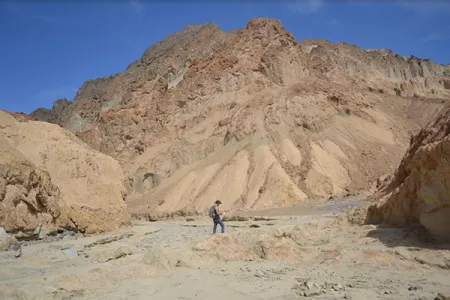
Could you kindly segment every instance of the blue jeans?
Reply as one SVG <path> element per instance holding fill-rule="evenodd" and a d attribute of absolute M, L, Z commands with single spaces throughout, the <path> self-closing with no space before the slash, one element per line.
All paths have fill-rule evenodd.
<path fill-rule="evenodd" d="M 215 234 L 217 229 L 217 225 L 220 224 L 221 228 L 221 232 L 224 233 L 225 229 L 225 227 L 223 222 L 220 218 L 216 218 L 214 219 L 213 234 Z"/>

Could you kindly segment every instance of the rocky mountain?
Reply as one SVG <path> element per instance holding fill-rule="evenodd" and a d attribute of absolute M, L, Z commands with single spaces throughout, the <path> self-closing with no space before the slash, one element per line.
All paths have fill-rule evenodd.
<path fill-rule="evenodd" d="M 148 48 L 140 59 L 130 64 L 126 70 L 113 76 L 87 81 L 79 90 L 73 101 L 62 99 L 55 102 L 52 110 L 38 109 L 30 115 L 40 120 L 58 124 L 74 133 L 91 147 L 113 157 L 119 161 L 127 179 L 128 209 L 136 217 L 155 217 L 204 213 L 215 199 L 221 199 L 226 209 L 252 210 L 293 205 L 305 200 L 368 188 L 379 176 L 391 172 L 399 162 L 409 143 L 409 136 L 441 112 L 450 98 L 450 67 L 436 64 L 426 59 L 403 57 L 388 50 L 366 50 L 344 43 L 333 44 L 323 40 L 307 40 L 300 42 L 276 20 L 260 18 L 250 20 L 246 28 L 225 32 L 213 24 L 191 25 Z"/>
<path fill-rule="evenodd" d="M 417 134 L 412 137 L 410 146 L 401 163 L 394 175 L 384 180 L 375 194 L 371 197 L 376 203 L 369 207 L 366 223 L 385 223 L 402 226 L 421 225 L 435 238 L 442 241 L 450 241 L 450 158 L 450 109 L 445 111 L 435 120 Z"/>
<path fill-rule="evenodd" d="M 95 233 L 113 230 L 124 224 L 129 224 L 130 216 L 127 211 L 124 199 L 126 195 L 123 174 L 119 163 L 112 158 L 92 149 L 70 132 L 54 124 L 33 121 L 21 115 L 12 115 L 0 110 L 0 226 L 11 232 L 21 231 L 25 234 L 32 232 L 41 225 L 52 231 L 62 227 L 85 233 Z"/>

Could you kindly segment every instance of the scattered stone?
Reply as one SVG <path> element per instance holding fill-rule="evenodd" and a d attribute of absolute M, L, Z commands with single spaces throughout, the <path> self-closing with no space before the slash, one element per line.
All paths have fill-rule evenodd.
<path fill-rule="evenodd" d="M 35 236 L 39 235 L 39 234 L 41 230 L 41 225 L 38 225 L 35 229 L 33 233 L 33 235 L 37 235 Z"/>
<path fill-rule="evenodd" d="M 318 295 L 327 293 L 329 291 L 335 291 L 337 292 L 345 290 L 344 286 L 342 284 L 330 283 L 324 282 L 326 283 L 321 284 L 317 283 L 313 279 L 309 279 L 305 280 L 300 278 L 296 278 L 296 280 L 302 284 L 295 285 L 294 288 L 299 290 L 299 294 L 304 296 L 307 297 L 317 296 Z"/>
<path fill-rule="evenodd" d="M 287 273 L 287 269 L 283 268 L 285 269 L 272 269 L 271 271 L 272 273 L 280 275 L 281 274 L 285 274 Z"/>
<path fill-rule="evenodd" d="M 273 218 L 259 217 L 254 217 L 254 219 L 253 217 L 254 221 L 272 221 L 277 220 Z"/>
<path fill-rule="evenodd" d="M 90 244 L 86 245 L 85 244 L 85 248 L 89 248 L 97 245 L 101 245 L 128 238 L 134 235 L 134 233 L 123 233 L 125 234 L 116 235 L 103 238 L 96 241 Z"/>
<path fill-rule="evenodd" d="M 65 250 L 70 248 L 74 246 L 73 244 L 65 244 L 63 245 L 51 245 L 50 244 L 49 249 L 61 250 Z"/>
<path fill-rule="evenodd" d="M 255 276 L 259 278 L 268 276 L 266 274 L 266 273 L 260 270 L 258 270 L 257 272 L 256 270 Z"/>
<path fill-rule="evenodd" d="M 50 230 L 46 228 L 41 228 L 39 232 L 38 237 L 39 240 L 43 240 L 47 238 L 50 234 Z"/>
<path fill-rule="evenodd" d="M 317 283 L 313 280 L 311 279 L 305 280 L 297 278 L 296 280 L 300 282 L 304 282 L 301 284 L 299 284 L 294 287 L 295 288 L 299 290 L 299 294 L 304 296 L 307 297 L 317 296 L 323 293 L 326 293 L 328 284 L 326 283 L 322 285 Z"/>
<path fill-rule="evenodd" d="M 228 218 L 227 217 L 227 221 L 235 221 L 242 222 L 249 221 L 250 219 L 249 217 L 243 216 L 232 216 Z"/>
<path fill-rule="evenodd" d="M 383 293 L 387 295 L 388 294 L 392 294 L 392 291 L 388 290 L 387 290 Z"/>
<path fill-rule="evenodd" d="M 408 289 L 408 291 L 412 291 L 423 290 L 423 288 L 419 286 L 410 286 Z"/>
<path fill-rule="evenodd" d="M 433 299 L 436 300 L 450 300 L 450 295 L 444 295 L 440 293 L 438 293 L 438 295 Z"/>
<path fill-rule="evenodd" d="M 22 255 L 22 250 L 20 247 L 19 249 L 15 251 L 14 255 L 17 259 L 18 258 Z"/>
<path fill-rule="evenodd" d="M 13 251 L 14 252 L 14 256 L 17 258 L 19 258 L 22 254 L 22 248 L 20 244 L 19 243 L 15 243 L 11 245 L 10 244 L 9 251 Z"/>
<path fill-rule="evenodd" d="M 119 259 L 132 254 L 132 253 L 131 249 L 126 246 L 119 246 L 114 252 L 108 251 L 101 251 L 91 256 L 91 261 L 99 263 L 104 263 L 110 261 Z M 84 255 L 84 257 L 89 258 L 89 254 L 88 256 L 85 251 L 80 251 L 79 250 L 78 255 Z"/>
<path fill-rule="evenodd" d="M 253 228 L 260 228 L 260 226 L 256 224 L 252 224 L 248 227 Z"/>
<path fill-rule="evenodd" d="M 308 289 L 312 289 L 314 287 L 318 287 L 320 286 L 316 284 L 312 279 L 308 279 L 304 284 Z"/>
<path fill-rule="evenodd" d="M 162 228 L 159 228 L 159 229 L 153 231 L 147 232 L 143 235 L 148 235 L 156 233 L 162 230 Z M 197 225 L 189 225 L 192 226 L 197 227 Z M 188 226 L 186 225 L 181 225 L 184 226 Z"/>
<path fill-rule="evenodd" d="M 30 238 L 30 235 L 26 234 L 21 231 L 20 231 L 13 236 L 17 239 L 25 239 Z"/>
<path fill-rule="evenodd" d="M 78 250 L 77 252 L 77 256 L 81 257 L 88 258 L 90 257 L 89 253 L 86 252 L 85 249 L 81 249 L 83 250 Z"/>
<path fill-rule="evenodd" d="M 122 246 L 115 250 L 114 255 L 114 259 L 119 259 L 128 255 L 131 255 L 132 253 L 132 251 L 127 247 Z"/>
<path fill-rule="evenodd" d="M 317 296 L 321 294 L 322 293 L 322 289 L 321 288 L 316 286 L 317 287 L 314 287 L 310 289 L 305 290 L 303 293 L 305 297 Z"/>

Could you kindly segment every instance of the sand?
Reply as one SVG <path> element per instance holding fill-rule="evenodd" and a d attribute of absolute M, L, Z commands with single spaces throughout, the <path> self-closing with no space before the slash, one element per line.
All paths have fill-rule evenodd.
<path fill-rule="evenodd" d="M 344 209 L 359 204 L 360 196 L 343 199 L 318 201 L 319 206 L 297 207 L 290 216 L 278 210 L 261 212 L 267 218 L 252 219 L 240 222 L 226 222 L 226 233 L 212 236 L 212 223 L 207 217 L 188 222 L 184 221 L 135 222 L 131 226 L 109 234 L 84 237 L 66 237 L 62 240 L 50 242 L 33 242 L 22 247 L 23 255 L 16 259 L 7 252 L 1 254 L 0 283 L 0 299 L 236 299 L 298 299 L 304 297 L 304 293 L 316 299 L 433 299 L 440 293 L 450 295 L 449 275 L 450 253 L 448 249 L 438 249 L 419 240 L 417 231 L 398 228 L 378 228 L 374 226 L 360 226 L 348 224 L 339 217 Z"/>

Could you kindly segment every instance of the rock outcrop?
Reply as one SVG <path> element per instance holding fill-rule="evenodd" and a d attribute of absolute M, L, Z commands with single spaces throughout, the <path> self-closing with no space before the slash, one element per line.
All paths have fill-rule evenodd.
<path fill-rule="evenodd" d="M 52 183 L 50 176 L 47 172 L 38 168 L 32 163 L 10 143 L 11 142 L 2 135 L 0 137 L 0 225 L 9 230 L 33 230 L 40 224 L 50 224 L 56 219 L 64 226 L 69 226 L 69 220 L 61 218 L 61 203 L 60 191 L 58 187 Z"/>
<path fill-rule="evenodd" d="M 113 157 L 120 162 L 127 178 L 128 205 L 132 215 L 146 217 L 194 214 L 203 214 L 215 198 L 223 199 L 225 208 L 257 209 L 293 205 L 310 198 L 327 196 L 353 190 L 368 188 L 372 182 L 398 164 L 408 144 L 409 136 L 439 113 L 450 96 L 448 85 L 450 67 L 412 57 L 402 57 L 387 50 L 366 50 L 343 43 L 334 44 L 321 40 L 307 40 L 300 42 L 276 20 L 262 18 L 250 20 L 246 28 L 225 32 L 213 24 L 191 25 L 150 47 L 139 60 L 131 63 L 125 71 L 112 76 L 88 81 L 81 87 L 73 101 L 58 100 L 50 112 L 41 109 L 32 113 L 34 117 L 59 124 L 73 132 L 93 148 Z"/>
<path fill-rule="evenodd" d="M 387 178 L 381 185 L 378 191 L 374 194 L 373 199 L 377 203 L 368 208 L 367 223 L 387 223 L 395 225 L 422 225 L 436 239 L 442 241 L 450 241 L 450 110 L 447 110 L 416 135 L 411 138 L 411 144 L 398 169 L 392 178 Z"/>
<path fill-rule="evenodd" d="M 91 149 L 71 133 L 56 125 L 28 120 L 24 118 L 15 117 L 0 110 L 0 225 L 8 231 L 32 231 L 39 225 L 51 228 L 63 227 L 89 233 L 109 231 L 129 222 L 130 218 L 125 205 L 125 193 L 123 173 L 118 163 L 112 158 Z"/>

